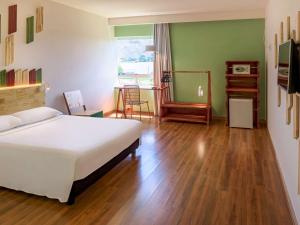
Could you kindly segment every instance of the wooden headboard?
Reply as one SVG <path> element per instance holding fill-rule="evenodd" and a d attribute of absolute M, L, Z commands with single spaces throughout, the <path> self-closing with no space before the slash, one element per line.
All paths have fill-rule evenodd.
<path fill-rule="evenodd" d="M 44 106 L 45 104 L 45 89 L 43 85 L 39 84 L 38 85 L 22 86 L 10 87 L 4 88 L 0 88 L 0 115 L 4 115 L 14 113 L 20 111 L 29 109 L 37 107 Z"/>

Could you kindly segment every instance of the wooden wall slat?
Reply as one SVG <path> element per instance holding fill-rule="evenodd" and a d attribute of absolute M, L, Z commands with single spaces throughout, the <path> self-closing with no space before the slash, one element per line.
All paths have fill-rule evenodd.
<path fill-rule="evenodd" d="M 27 44 L 33 42 L 34 40 L 34 17 L 32 16 L 30 17 L 28 17 L 26 21 L 26 42 Z"/>
<path fill-rule="evenodd" d="M 44 11 L 43 7 L 40 7 L 36 9 L 36 33 L 42 32 L 43 30 L 43 23 Z"/>
<path fill-rule="evenodd" d="M 284 23 L 282 22 L 281 21 L 280 28 L 280 43 L 282 44 L 284 41 L 284 30 L 283 32 L 284 27 Z"/>
<path fill-rule="evenodd" d="M 287 18 L 287 40 L 290 40 L 291 38 L 291 26 L 290 21 L 291 19 L 289 15 Z"/>
<path fill-rule="evenodd" d="M 16 32 L 17 30 L 17 5 L 12 5 L 8 7 L 8 34 L 11 34 Z"/>

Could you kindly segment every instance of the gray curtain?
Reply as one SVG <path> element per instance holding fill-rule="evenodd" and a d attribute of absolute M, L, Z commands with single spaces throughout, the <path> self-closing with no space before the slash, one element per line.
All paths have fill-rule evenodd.
<path fill-rule="evenodd" d="M 155 50 L 154 69 L 154 82 L 155 86 L 161 86 L 161 80 L 163 73 L 163 71 L 171 71 L 172 69 L 171 48 L 170 43 L 169 24 L 155 24 L 154 27 L 154 46 Z M 159 115 L 160 107 L 160 92 L 156 92 L 155 97 L 155 115 Z M 173 83 L 170 83 L 170 95 L 172 101 L 173 99 Z"/>

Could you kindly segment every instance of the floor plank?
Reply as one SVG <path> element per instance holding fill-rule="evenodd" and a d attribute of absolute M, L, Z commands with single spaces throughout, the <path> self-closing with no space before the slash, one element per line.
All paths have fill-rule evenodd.
<path fill-rule="evenodd" d="M 293 225 L 276 162 L 272 145 L 266 127 L 253 130 L 227 128 L 222 121 L 216 121 L 210 126 L 186 123 L 166 122 L 160 125 L 155 121 L 150 122 L 145 119 L 142 144 L 139 148 L 135 159 L 128 157 L 101 179 L 78 197 L 75 205 L 69 206 L 62 204 L 57 201 L 6 189 L 0 187 L 0 224 L 11 225 L 33 225 L 74 224 L 83 225 L 98 224 L 121 225 L 172 225 L 176 224 L 223 225 Z"/>

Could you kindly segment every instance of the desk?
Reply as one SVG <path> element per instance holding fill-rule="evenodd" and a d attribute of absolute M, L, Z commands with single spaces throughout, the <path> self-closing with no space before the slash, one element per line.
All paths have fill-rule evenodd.
<path fill-rule="evenodd" d="M 116 86 L 115 89 L 118 89 L 117 108 L 116 106 L 116 118 L 118 117 L 119 109 L 119 107 L 121 99 L 122 97 L 123 110 L 122 110 L 125 118 L 127 118 L 126 114 L 125 101 L 124 94 L 124 90 L 127 89 L 123 86 Z M 149 86 L 145 87 L 140 87 L 140 90 L 148 90 L 157 91 L 161 90 L 161 88 L 157 86 Z M 156 105 L 156 101 L 154 101 L 155 103 Z"/>

